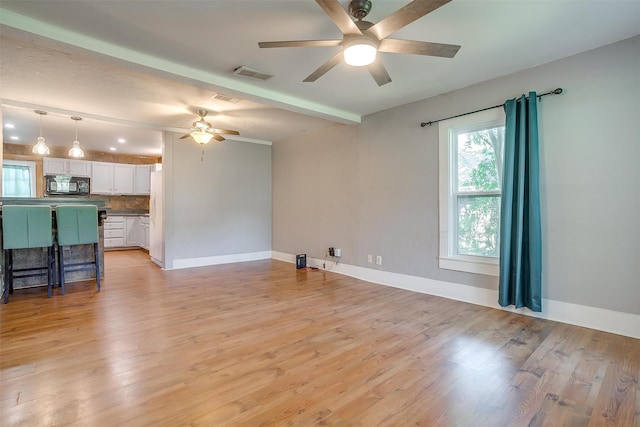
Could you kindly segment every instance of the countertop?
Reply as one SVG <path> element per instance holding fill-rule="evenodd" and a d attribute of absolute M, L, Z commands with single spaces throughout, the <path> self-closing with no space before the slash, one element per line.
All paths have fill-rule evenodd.
<path fill-rule="evenodd" d="M 149 211 L 145 210 L 134 209 L 126 210 L 113 210 L 108 208 L 106 209 L 108 217 L 109 216 L 140 216 L 149 215 Z"/>
<path fill-rule="evenodd" d="M 106 200 L 84 197 L 52 197 L 30 198 L 8 197 L 0 198 L 0 205 L 43 205 L 54 206 L 66 204 L 88 204 L 95 205 L 99 208 L 104 208 Z"/>

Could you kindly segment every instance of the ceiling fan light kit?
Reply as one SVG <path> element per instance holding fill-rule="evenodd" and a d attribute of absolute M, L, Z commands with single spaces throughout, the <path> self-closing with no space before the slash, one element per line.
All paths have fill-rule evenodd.
<path fill-rule="evenodd" d="M 197 143 L 202 145 L 207 144 L 210 142 L 213 137 L 213 135 L 203 130 L 196 130 L 198 131 L 193 131 L 189 134 L 194 140 Z"/>
<path fill-rule="evenodd" d="M 348 12 L 343 8 L 338 0 L 315 0 L 342 33 L 343 40 L 305 40 L 258 42 L 259 48 L 302 47 L 321 47 L 342 46 L 343 50 L 330 58 L 302 81 L 307 82 L 314 82 L 338 64 L 342 56 L 348 65 L 366 67 L 379 87 L 392 81 L 381 60 L 376 58 L 377 52 L 414 54 L 447 58 L 453 58 L 461 46 L 456 45 L 386 38 L 397 31 L 449 2 L 450 0 L 413 0 L 376 24 L 363 20 L 371 10 L 372 4 L 371 0 L 351 0 L 348 6 Z"/>
<path fill-rule="evenodd" d="M 343 53 L 345 61 L 348 65 L 355 66 L 365 66 L 374 62 L 376 58 L 378 43 L 365 37 L 357 37 L 350 40 L 346 40 L 343 44 Z"/>
<path fill-rule="evenodd" d="M 49 147 L 45 144 L 45 139 L 42 135 L 42 116 L 47 115 L 47 112 L 40 110 L 35 110 L 35 113 L 40 115 L 40 135 L 37 139 L 37 142 L 32 149 L 33 153 L 41 155 L 49 155 L 50 151 Z"/>

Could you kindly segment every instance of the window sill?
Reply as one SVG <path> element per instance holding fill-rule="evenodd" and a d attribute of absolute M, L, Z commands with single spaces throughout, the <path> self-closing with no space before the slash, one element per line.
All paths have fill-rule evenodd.
<path fill-rule="evenodd" d="M 494 276 L 499 276 L 499 261 L 491 258 L 470 259 L 466 258 L 449 258 L 439 257 L 439 268 L 444 269 Z"/>

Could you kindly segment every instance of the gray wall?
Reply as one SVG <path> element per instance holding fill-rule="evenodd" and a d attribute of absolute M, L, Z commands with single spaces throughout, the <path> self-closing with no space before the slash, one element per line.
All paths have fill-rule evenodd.
<path fill-rule="evenodd" d="M 179 140 L 176 134 L 164 132 L 165 143 L 163 162 L 165 194 L 165 241 L 167 249 L 167 268 L 172 268 L 172 262 L 178 260 L 267 251 L 271 251 L 271 146 L 228 140 L 222 143 L 213 142 L 203 147 L 189 140 Z"/>
<path fill-rule="evenodd" d="M 421 128 L 418 123 L 498 104 L 529 90 L 541 92 L 561 87 L 566 91 L 563 95 L 546 97 L 539 105 L 541 145 L 541 177 L 544 251 L 543 286 L 544 298 L 640 315 L 640 166 L 640 139 L 637 132 L 640 116 L 640 36 L 631 39 L 443 95 L 368 116 L 357 126 L 337 125 L 327 131 L 308 133 L 273 145 L 273 250 L 293 254 L 305 251 L 309 256 L 322 258 L 328 246 L 342 247 L 344 263 L 398 273 L 491 289 L 497 289 L 497 278 L 438 269 L 438 125 Z M 383 255 L 382 268 L 366 262 L 366 254 Z"/>

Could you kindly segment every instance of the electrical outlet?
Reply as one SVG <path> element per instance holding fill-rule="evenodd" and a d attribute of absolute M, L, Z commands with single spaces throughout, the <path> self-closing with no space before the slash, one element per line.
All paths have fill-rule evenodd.
<path fill-rule="evenodd" d="M 334 252 L 334 247 L 329 247 L 328 251 L 329 255 L 329 256 L 333 256 L 335 255 Z"/>
<path fill-rule="evenodd" d="M 373 256 L 370 254 L 368 254 L 367 257 L 367 262 L 369 263 L 373 263 Z"/>
<path fill-rule="evenodd" d="M 378 255 L 377 257 L 376 255 L 376 264 L 378 265 L 382 265 L 382 256 Z"/>

